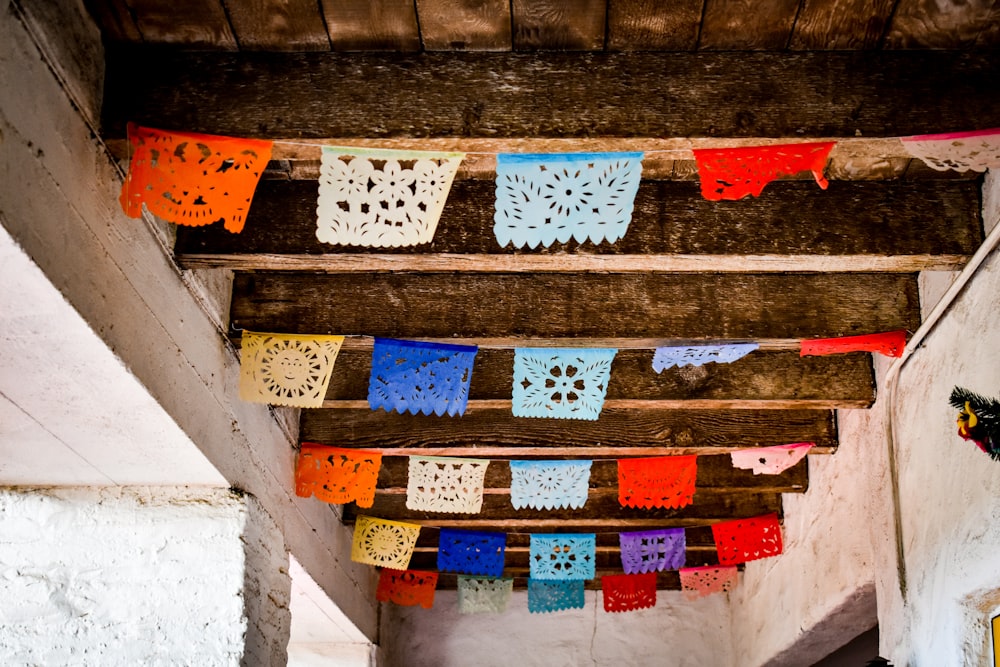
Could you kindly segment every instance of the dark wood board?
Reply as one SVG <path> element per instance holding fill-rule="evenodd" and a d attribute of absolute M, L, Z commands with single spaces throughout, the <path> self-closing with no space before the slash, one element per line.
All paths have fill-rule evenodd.
<path fill-rule="evenodd" d="M 487 410 L 474 412 L 455 418 L 389 413 L 367 409 L 348 410 L 307 409 L 302 411 L 300 440 L 335 446 L 378 449 L 395 448 L 413 449 L 413 455 L 430 455 L 428 450 L 470 448 L 492 458 L 492 449 L 508 449 L 514 452 L 505 456 L 519 457 L 521 451 L 536 456 L 578 456 L 561 452 L 561 448 L 602 451 L 606 448 L 620 448 L 622 456 L 654 456 L 642 448 L 668 449 L 677 453 L 725 453 L 737 449 L 771 446 L 799 442 L 815 442 L 818 447 L 831 448 L 838 444 L 834 411 L 788 410 L 669 410 L 604 409 L 597 421 L 516 418 L 507 410 Z"/>
<path fill-rule="evenodd" d="M 412 274 L 327 274 L 243 273 L 235 275 L 230 326 L 256 332 L 363 335 L 402 338 L 505 338 L 526 340 L 533 338 L 653 338 L 667 336 L 707 340 L 775 338 L 796 339 L 876 333 L 900 329 L 916 330 L 920 320 L 916 276 L 904 274 L 585 274 Z"/>
<path fill-rule="evenodd" d="M 329 51 L 331 47 L 325 24 L 317 0 L 223 0 L 232 26 L 241 50 L 278 51 Z"/>
<path fill-rule="evenodd" d="M 199 49 L 235 50 L 239 47 L 230 24 L 220 0 L 126 0 L 132 11 L 137 26 L 145 41 Z"/>
<path fill-rule="evenodd" d="M 653 350 L 620 350 L 613 361 L 606 399 L 685 400 L 695 399 L 800 401 L 821 399 L 871 403 L 874 399 L 874 378 L 870 357 L 862 353 L 821 357 L 800 357 L 796 351 L 757 351 L 733 363 L 669 368 L 658 374 L 652 367 Z M 470 400 L 511 398 L 514 350 L 480 349 L 476 356 L 469 393 Z M 367 398 L 371 363 L 371 351 L 346 348 L 340 352 L 326 396 L 326 400 L 363 400 Z"/>
<path fill-rule="evenodd" d="M 498 528 L 495 531 L 506 532 L 506 547 L 512 550 L 529 550 L 531 534 L 536 533 L 554 534 L 565 533 L 594 533 L 596 549 L 609 550 L 620 548 L 620 531 L 603 531 L 568 521 L 557 528 L 520 529 Z M 692 554 L 715 550 L 714 537 L 710 526 L 692 526 L 684 528 L 686 546 Z M 415 549 L 417 551 L 432 552 L 437 549 L 439 541 L 439 532 L 427 526 L 420 530 Z M 349 525 L 353 525 L 354 519 L 350 518 L 344 521 Z M 481 530 L 494 531 L 492 527 Z"/>
<path fill-rule="evenodd" d="M 706 0 L 699 41 L 699 49 L 744 51 L 759 50 L 780 50 L 787 46 L 797 13 L 800 0 L 770 0 L 763 2 L 752 0 Z"/>
<path fill-rule="evenodd" d="M 660 0 L 608 0 L 607 50 L 612 51 L 650 51 L 654 50 L 675 51 L 695 50 L 697 43 L 704 0 L 673 0 L 667 3 Z"/>
<path fill-rule="evenodd" d="M 412 0 L 320 0 L 333 50 L 338 52 L 385 51 L 415 52 L 420 50 L 421 46 L 416 10 Z M 320 82 L 302 84 L 309 86 L 323 86 Z M 339 106 L 331 98 L 329 103 Z"/>
<path fill-rule="evenodd" d="M 158 53 L 122 47 L 109 52 L 102 128 L 107 139 L 122 139 L 127 121 L 160 128 L 238 136 L 283 138 L 482 137 L 810 137 L 894 136 L 1000 127 L 1000 59 L 980 53 L 942 52 L 477 54 L 473 53 L 380 54 L 348 55 L 333 53 Z"/>
<path fill-rule="evenodd" d="M 679 573 L 674 571 L 657 572 L 657 590 L 681 591 Z M 458 575 L 450 573 L 440 573 L 436 590 L 456 590 Z M 584 589 L 596 591 L 601 590 L 601 576 L 606 575 L 621 574 L 621 571 L 606 570 L 597 572 L 596 579 L 584 581 Z M 523 590 L 527 588 L 528 572 L 510 572 L 514 577 L 513 586 L 514 590 Z"/>
<path fill-rule="evenodd" d="M 512 14 L 513 49 L 517 51 L 551 50 L 588 51 L 600 50 L 604 48 L 605 32 L 606 0 L 511 0 Z"/>
<path fill-rule="evenodd" d="M 722 455 L 698 457 L 697 488 L 707 491 L 711 490 L 726 492 L 741 491 L 783 493 L 804 493 L 808 485 L 808 457 L 779 475 L 756 475 L 751 471 L 733 467 L 730 455 Z M 378 488 L 380 493 L 390 489 L 394 492 L 405 492 L 407 486 L 409 457 L 383 457 L 378 479 Z M 591 490 L 607 490 L 617 493 L 618 485 L 617 462 L 612 460 L 597 460 L 592 462 L 589 482 Z M 510 466 L 503 461 L 491 461 L 485 474 L 484 486 L 485 490 L 509 490 L 511 482 Z"/>
<path fill-rule="evenodd" d="M 803 0 L 789 46 L 793 50 L 868 50 L 877 48 L 887 30 L 889 19 L 898 0 Z"/>
<path fill-rule="evenodd" d="M 952 0 L 899 0 L 885 43 L 886 49 L 943 48 L 970 48 L 978 45 L 980 34 L 995 31 L 1000 18 L 1000 9 L 995 2 Z"/>
<path fill-rule="evenodd" d="M 125 0 L 85 0 L 84 4 L 96 22 L 101 31 L 102 37 L 105 42 L 126 42 L 139 43 L 143 40 Z"/>
<path fill-rule="evenodd" d="M 428 51 L 510 51 L 512 46 L 510 2 L 505 0 L 416 0 L 423 48 Z"/>
<path fill-rule="evenodd" d="M 785 181 L 770 184 L 760 197 L 726 202 L 705 201 L 696 182 L 643 181 L 638 191 L 628 232 L 619 242 L 598 244 L 571 242 L 533 250 L 499 246 L 492 232 L 495 206 L 495 183 L 479 181 L 454 182 L 432 243 L 401 249 L 336 246 L 320 242 L 316 236 L 317 183 L 313 181 L 264 181 L 259 184 L 243 233 L 233 234 L 216 225 L 196 228 L 177 227 L 177 254 L 267 253 L 271 254 L 364 253 L 400 254 L 463 253 L 577 255 L 581 254 L 806 255 L 971 255 L 982 240 L 979 185 L 974 181 L 832 182 L 824 192 L 813 183 Z"/>
<path fill-rule="evenodd" d="M 504 558 L 505 570 L 505 576 L 519 575 L 524 576 L 529 570 L 529 553 L 525 551 L 507 551 Z M 619 549 L 609 551 L 596 551 L 594 562 L 597 570 L 613 573 L 624 573 Z M 437 552 L 419 552 L 412 555 L 408 569 L 427 570 L 437 570 Z M 685 559 L 700 566 L 706 565 L 713 566 L 718 565 L 718 556 L 716 551 L 703 550 L 692 553 Z"/>

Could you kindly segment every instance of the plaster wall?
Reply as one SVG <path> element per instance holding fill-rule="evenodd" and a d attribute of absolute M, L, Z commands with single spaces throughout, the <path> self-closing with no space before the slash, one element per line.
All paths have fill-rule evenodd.
<path fill-rule="evenodd" d="M 605 613 L 599 590 L 586 592 L 585 608 L 536 615 L 528 612 L 526 591 L 515 591 L 504 614 L 458 614 L 455 591 L 438 591 L 432 609 L 383 605 L 380 666 L 387 667 L 464 667 L 470 664 L 485 667 L 578 667 L 584 665 L 660 665 L 666 667 L 733 667 L 737 664 L 731 647 L 729 606 L 725 595 L 716 595 L 688 602 L 679 591 L 659 591 L 655 608 L 625 613 Z"/>
<path fill-rule="evenodd" d="M 990 660 L 989 619 L 1000 607 L 1000 502 L 1000 468 L 971 443 L 962 440 L 956 435 L 955 411 L 948 403 L 949 394 L 956 385 L 993 397 L 1000 395 L 1000 352 L 996 334 L 1000 304 L 1000 256 L 994 251 L 899 374 L 898 398 L 892 412 L 899 479 L 899 512 L 903 551 L 903 611 L 883 623 L 881 644 L 897 664 L 920 666 L 987 664 Z M 989 229 L 996 221 L 996 179 L 988 178 L 983 219 Z"/>
<path fill-rule="evenodd" d="M 191 491 L 177 488 L 67 488 L 39 490 L 0 489 L 0 646 L 0 665 L 237 665 L 244 647 L 244 552 L 241 537 L 249 517 L 244 500 L 223 490 Z"/>

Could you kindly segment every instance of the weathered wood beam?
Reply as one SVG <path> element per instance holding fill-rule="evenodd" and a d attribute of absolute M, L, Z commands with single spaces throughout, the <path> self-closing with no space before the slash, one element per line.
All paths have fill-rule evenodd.
<path fill-rule="evenodd" d="M 804 460 L 778 475 L 754 475 L 752 471 L 734 468 L 728 455 L 698 457 L 697 489 L 730 492 L 740 490 L 755 492 L 804 493 L 808 485 L 808 462 Z M 383 457 L 378 479 L 378 492 L 388 494 L 406 494 L 408 475 L 408 459 L 404 457 Z M 612 491 L 617 494 L 618 480 L 616 461 L 608 460 L 593 461 L 590 474 L 590 493 Z M 511 475 L 509 466 L 499 461 L 494 461 L 487 468 L 484 484 L 486 493 L 500 495 L 509 494 Z"/>
<path fill-rule="evenodd" d="M 580 524 L 568 519 L 556 528 L 546 527 L 529 527 L 523 530 L 506 530 L 506 543 L 508 549 L 528 550 L 530 546 L 531 533 L 559 533 L 594 532 L 592 524 Z M 715 550 L 715 543 L 710 525 L 689 526 L 684 528 L 686 545 L 689 550 L 696 552 Z M 432 530 L 421 530 L 417 540 L 415 551 L 431 552 L 437 549 L 439 542 L 439 532 Z M 619 531 L 597 531 L 594 536 L 597 549 L 620 549 Z M 504 527 L 492 528 L 490 523 L 479 521 L 477 530 L 505 532 Z"/>
<path fill-rule="evenodd" d="M 310 409 L 301 411 L 300 434 L 301 440 L 337 446 L 378 449 L 386 456 L 475 456 L 487 458 L 565 457 L 609 458 L 682 454 L 723 454 L 740 449 L 809 441 L 817 444 L 812 453 L 828 453 L 838 444 L 834 413 L 830 411 L 787 410 L 637 410 L 605 409 L 597 421 L 514 418 L 508 410 L 478 411 L 459 418 L 446 418 L 405 415 L 364 410 L 340 410 Z"/>
<path fill-rule="evenodd" d="M 329 53 L 165 53 L 161 50 L 125 47 L 108 51 L 103 127 L 107 137 L 123 137 L 126 120 L 163 128 L 249 137 L 316 139 L 326 137 L 672 137 L 888 137 L 1000 127 L 1000 61 L 991 54 L 949 51 L 764 53 L 605 53 L 483 54 L 479 53 L 352 55 Z"/>
<path fill-rule="evenodd" d="M 599 521 L 607 525 L 629 525 L 630 521 L 657 521 L 665 525 L 703 525 L 722 520 L 751 517 L 775 512 L 781 514 L 781 493 L 706 493 L 696 492 L 692 504 L 682 508 L 643 508 L 621 507 L 617 497 L 602 496 L 590 497 L 581 509 L 564 509 L 538 510 L 530 508 L 514 509 L 508 496 L 484 495 L 481 512 L 474 515 L 462 515 L 427 512 L 407 509 L 405 496 L 396 495 L 377 496 L 371 508 L 358 508 L 352 504 L 344 505 L 344 520 L 348 521 L 360 514 L 387 519 L 418 522 L 428 526 L 444 525 L 441 521 L 450 521 L 449 526 L 474 525 L 483 521 L 501 522 L 540 521 L 580 522 Z"/>
<path fill-rule="evenodd" d="M 825 192 L 813 184 L 790 181 L 770 184 L 761 197 L 732 202 L 705 201 L 696 182 L 646 181 L 640 185 L 627 235 L 614 244 L 567 243 L 531 251 L 499 247 L 492 233 L 496 186 L 492 182 L 460 181 L 453 186 L 432 243 L 399 250 L 332 246 L 316 239 L 316 183 L 304 181 L 265 181 L 260 183 L 243 232 L 236 236 L 217 226 L 178 229 L 176 252 L 183 267 L 225 266 L 238 269 L 334 272 L 387 271 L 539 272 L 626 271 L 911 271 L 959 266 L 973 253 L 982 239 L 979 187 L 972 181 L 833 182 Z"/>
<path fill-rule="evenodd" d="M 665 334 L 697 338 L 811 338 L 918 328 L 919 302 L 915 275 L 906 274 L 516 274 L 305 274 L 259 273 L 235 275 L 230 324 L 239 329 L 288 333 L 335 333 L 398 337 L 561 337 L 646 338 Z"/>
<path fill-rule="evenodd" d="M 679 573 L 675 571 L 657 572 L 657 590 L 681 591 Z M 595 579 L 584 581 L 584 589 L 596 591 L 601 590 L 601 576 L 606 575 L 622 574 L 622 570 L 599 570 Z M 440 573 L 436 590 L 454 590 L 457 586 L 457 574 L 447 573 Z M 528 571 L 512 570 L 509 576 L 514 576 L 513 589 L 518 590 L 527 589 Z"/>
<path fill-rule="evenodd" d="M 529 554 L 528 550 L 506 549 L 505 554 L 505 563 L 504 570 L 505 576 L 527 576 L 529 569 Z M 595 567 L 599 570 L 611 573 L 622 573 L 623 569 L 619 548 L 595 550 Z M 415 552 L 411 558 L 409 569 L 437 570 L 437 552 Z M 713 548 L 692 552 L 690 558 L 690 562 L 699 566 L 706 565 L 718 565 L 717 551 Z"/>
<path fill-rule="evenodd" d="M 606 407 L 688 407 L 701 409 L 724 406 L 768 408 L 810 407 L 814 409 L 830 409 L 840 407 L 869 407 L 874 400 L 874 377 L 870 357 L 861 353 L 823 357 L 802 357 L 795 351 L 757 351 L 733 363 L 669 368 L 658 374 L 652 367 L 653 350 L 622 350 L 615 356 L 606 395 Z M 510 407 L 514 352 L 509 350 L 482 349 L 477 353 L 469 394 L 471 410 Z M 371 365 L 371 351 L 348 349 L 339 354 L 323 407 L 366 409 Z"/>

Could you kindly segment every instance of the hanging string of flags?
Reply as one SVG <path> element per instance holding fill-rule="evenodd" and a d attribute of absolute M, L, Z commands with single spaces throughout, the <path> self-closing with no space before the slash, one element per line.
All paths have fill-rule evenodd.
<path fill-rule="evenodd" d="M 614 243 L 624 236 L 630 222 L 644 156 L 662 151 L 603 153 L 497 154 L 494 236 L 501 247 L 531 248 L 569 242 Z M 317 239 L 326 244 L 370 247 L 407 247 L 431 241 L 464 153 L 326 146 L 316 143 L 322 149 L 317 205 Z M 241 232 L 255 190 L 276 142 L 151 129 L 129 123 L 127 128 L 132 157 L 121 195 L 122 209 L 131 217 L 140 217 L 143 203 L 151 213 L 178 225 L 201 226 L 221 221 L 229 232 Z M 768 183 L 780 177 L 810 170 L 821 189 L 828 186 L 822 171 L 836 142 L 807 142 L 790 144 L 693 150 L 704 198 L 714 201 L 759 196 Z M 1000 129 L 902 137 L 901 144 L 915 157 L 937 170 L 980 170 L 1000 166 Z"/>

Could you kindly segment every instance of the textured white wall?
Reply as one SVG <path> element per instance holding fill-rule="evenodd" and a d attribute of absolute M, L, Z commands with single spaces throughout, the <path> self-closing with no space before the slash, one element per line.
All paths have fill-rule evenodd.
<path fill-rule="evenodd" d="M 587 665 L 657 665 L 665 667 L 732 667 L 736 665 L 731 648 L 729 607 L 725 595 L 716 595 L 688 602 L 679 591 L 659 591 L 656 608 L 625 613 L 605 613 L 600 592 L 587 591 L 585 608 L 544 614 L 528 613 L 526 592 L 516 590 L 505 613 L 461 615 L 457 610 L 457 594 L 453 591 L 438 591 L 432 610 L 387 604 L 383 606 L 381 634 L 381 667 L 508 667 L 577 667 Z"/>
<path fill-rule="evenodd" d="M 900 375 L 900 398 L 894 419 L 899 466 L 901 524 L 906 572 L 906 612 L 883 623 L 883 643 L 897 663 L 919 666 L 986 664 L 990 658 L 988 622 L 1000 602 L 1000 465 L 956 435 L 955 412 L 947 402 L 953 386 L 958 385 L 989 396 L 1000 397 L 1000 347 L 997 336 L 1000 308 L 1000 259 L 995 252 Z"/>
<path fill-rule="evenodd" d="M 34 491 L 0 489 L 0 664 L 7 665 L 237 665 L 243 652 L 245 623 L 243 614 L 244 552 L 241 539 L 248 513 L 244 501 L 224 491 L 186 491 L 174 488 L 121 489 L 65 488 Z"/>

